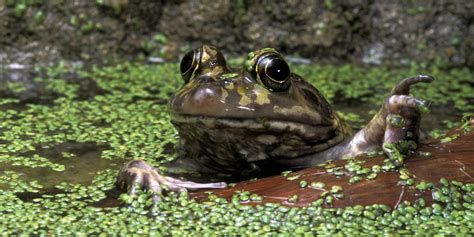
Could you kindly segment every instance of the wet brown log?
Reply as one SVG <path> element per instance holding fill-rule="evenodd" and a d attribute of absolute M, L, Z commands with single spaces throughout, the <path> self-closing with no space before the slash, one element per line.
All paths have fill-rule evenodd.
<path fill-rule="evenodd" d="M 340 207 L 356 205 L 385 204 L 393 207 L 402 201 L 413 201 L 422 196 L 429 203 L 433 202 L 432 192 L 428 190 L 423 192 L 417 190 L 412 186 L 405 186 L 400 184 L 400 172 L 382 172 L 373 180 L 364 179 L 356 184 L 349 184 L 350 174 L 338 178 L 333 174 L 327 173 L 325 169 L 320 167 L 314 167 L 295 172 L 289 176 L 302 175 L 297 180 L 290 180 L 281 175 L 264 178 L 258 180 L 241 182 L 234 187 L 211 191 L 221 197 L 230 198 L 236 191 L 243 190 L 263 196 L 263 202 L 251 202 L 247 204 L 260 204 L 268 202 L 281 203 L 290 206 L 306 206 L 319 198 L 323 191 L 309 188 L 299 188 L 299 180 L 305 180 L 309 183 L 314 182 L 322 182 L 326 184 L 326 189 L 330 189 L 334 185 L 342 186 L 345 197 L 339 200 L 335 198 L 333 207 Z M 423 180 L 427 182 L 431 182 L 438 186 L 440 178 L 470 183 L 474 182 L 474 117 L 470 121 L 471 132 L 464 133 L 458 129 L 451 131 L 448 135 L 460 134 L 459 138 L 453 141 L 445 143 L 439 140 L 428 140 L 423 142 L 418 150 L 432 153 L 430 157 L 413 156 L 406 161 L 406 167 L 413 175 L 416 184 Z M 367 162 L 363 165 L 368 168 L 375 164 L 382 164 L 384 156 L 380 156 L 373 158 L 363 157 Z M 202 201 L 207 199 L 208 194 L 203 191 L 190 193 L 190 196 Z M 298 201 L 294 203 L 288 203 L 288 198 L 295 194 L 299 195 Z M 344 166 L 346 161 L 337 161 L 336 166 Z"/>

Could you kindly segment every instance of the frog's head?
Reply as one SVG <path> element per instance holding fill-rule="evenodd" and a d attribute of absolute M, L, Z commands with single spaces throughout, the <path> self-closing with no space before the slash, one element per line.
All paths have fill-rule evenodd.
<path fill-rule="evenodd" d="M 291 72 L 290 67 L 283 58 L 276 50 L 267 48 L 249 53 L 243 67 L 239 69 L 232 69 L 228 67 L 222 53 L 215 47 L 205 45 L 197 49 L 191 51 L 184 56 L 180 64 L 181 73 L 184 83 L 171 99 L 170 104 L 171 120 L 178 129 L 181 138 L 194 139 L 202 145 L 209 146 L 203 139 L 216 139 L 216 143 L 224 143 L 227 137 L 230 143 L 226 146 L 244 146 L 241 141 L 249 141 L 251 136 L 256 138 L 255 142 L 271 151 L 280 148 L 287 150 L 295 150 L 299 148 L 324 143 L 334 137 L 338 126 L 338 122 L 325 98 L 311 85 L 299 76 Z M 290 156 L 298 156 L 285 152 Z"/>

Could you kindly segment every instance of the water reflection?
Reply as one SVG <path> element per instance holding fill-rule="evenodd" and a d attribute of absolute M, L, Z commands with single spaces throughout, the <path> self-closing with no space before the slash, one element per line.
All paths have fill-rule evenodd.
<path fill-rule="evenodd" d="M 33 168 L 21 166 L 13 166 L 5 162 L 0 162 L 0 170 L 5 171 L 14 171 L 23 174 L 22 179 L 29 181 L 37 180 L 45 189 L 54 187 L 56 185 L 62 182 L 68 182 L 76 184 L 82 184 L 86 185 L 90 184 L 97 172 L 106 169 L 118 169 L 122 161 L 101 159 L 101 152 L 107 148 L 106 146 L 98 146 L 92 143 L 78 143 L 66 142 L 50 148 L 42 148 L 34 153 L 47 158 L 52 162 L 60 164 L 65 166 L 65 170 L 61 172 L 52 171 L 50 168 L 38 167 L 40 168 Z M 73 154 L 73 157 L 66 158 L 63 156 L 63 152 Z"/>

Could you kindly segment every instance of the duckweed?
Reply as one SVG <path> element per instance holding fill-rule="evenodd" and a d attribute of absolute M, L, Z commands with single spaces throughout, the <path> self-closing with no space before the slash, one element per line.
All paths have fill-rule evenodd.
<path fill-rule="evenodd" d="M 330 192 L 333 193 L 333 194 L 342 192 L 343 190 L 342 186 L 337 185 L 333 185 L 335 186 L 332 186 Z"/>
<path fill-rule="evenodd" d="M 52 162 L 48 159 L 40 156 L 36 154 L 35 153 L 32 157 L 20 156 L 16 156 L 0 155 L 0 162 L 7 162 L 14 166 L 22 166 L 35 168 L 36 167 L 48 167 L 52 169 L 54 171 L 64 171 L 65 169 L 64 165 L 57 164 Z"/>
<path fill-rule="evenodd" d="M 349 184 L 354 184 L 359 182 L 363 179 L 362 178 L 361 176 L 354 175 L 356 176 L 352 176 L 349 180 Z"/>
<path fill-rule="evenodd" d="M 322 182 L 311 182 L 310 185 L 311 188 L 316 189 L 324 189 L 326 185 Z"/>
<path fill-rule="evenodd" d="M 413 65 L 409 68 L 387 69 L 382 67 L 372 68 L 359 68 L 349 65 L 340 66 L 298 65 L 292 68 L 306 79 L 307 79 L 323 92 L 325 96 L 329 101 L 333 102 L 340 98 L 353 99 L 369 102 L 376 105 L 380 105 L 386 95 L 397 82 L 404 78 L 415 75 L 422 74 L 430 74 L 437 80 L 430 85 L 416 85 L 413 89 L 412 94 L 420 96 L 423 99 L 434 103 L 441 104 L 453 103 L 456 108 L 463 112 L 472 113 L 474 109 L 474 104 L 468 102 L 474 93 L 474 88 L 468 83 L 472 83 L 473 79 L 471 70 L 467 68 L 453 69 L 447 72 L 439 69 L 435 65 L 429 66 L 421 64 L 422 65 Z M 454 93 L 458 91 L 461 93 Z"/>
<path fill-rule="evenodd" d="M 302 188 L 304 188 L 308 186 L 308 182 L 305 180 L 301 180 L 299 183 L 299 187 Z"/>
<path fill-rule="evenodd" d="M 68 172 L 67 167 L 48 157 L 44 157 L 38 153 L 38 148 L 47 149 L 64 142 L 88 142 L 107 147 L 101 154 L 101 158 L 113 160 L 143 159 L 155 166 L 175 158 L 173 148 L 179 137 L 170 122 L 166 103 L 169 97 L 181 83 L 178 64 L 165 64 L 156 66 L 131 63 L 125 63 L 114 66 L 95 66 L 90 70 L 84 70 L 61 62 L 57 67 L 37 68 L 37 81 L 45 84 L 46 90 L 60 95 L 48 104 L 25 103 L 18 94 L 25 92 L 25 86 L 18 84 L 9 84 L 9 98 L 0 98 L 0 216 L 0 232 L 6 235 L 173 235 L 288 235 L 301 234 L 306 236 L 319 235 L 372 235 L 415 234 L 468 235 L 474 231 L 472 224 L 474 217 L 474 185 L 453 180 L 441 179 L 439 185 L 421 181 L 412 188 L 431 193 L 436 202 L 428 206 L 423 198 L 413 203 L 402 203 L 394 210 L 385 205 L 356 206 L 343 208 L 331 208 L 332 201 L 345 196 L 341 186 L 333 186 L 328 190 L 323 182 L 308 183 L 302 180 L 298 185 L 325 191 L 322 196 L 307 207 L 289 207 L 276 203 L 259 203 L 265 198 L 244 190 L 239 191 L 229 200 L 210 194 L 208 201 L 200 203 L 183 194 L 169 193 L 165 196 L 157 197 L 147 192 L 140 192 L 134 196 L 123 194 L 119 197 L 124 206 L 97 209 L 93 204 L 103 199 L 114 185 L 117 170 L 109 169 L 96 173 L 91 184 L 75 184 L 63 182 L 55 187 L 62 192 L 52 194 L 44 191 L 41 182 L 28 179 L 27 175 L 2 168 L 15 166 L 27 169 L 39 167 L 49 168 L 52 172 Z M 296 65 L 293 69 L 319 88 L 331 102 L 344 99 L 361 101 L 378 105 L 394 84 L 404 77 L 422 73 L 432 74 L 436 79 L 437 86 L 416 86 L 412 92 L 435 104 L 453 104 L 459 112 L 468 113 L 474 110 L 474 106 L 466 101 L 472 100 L 473 89 L 467 85 L 472 82 L 472 72 L 468 69 L 455 69 L 445 72 L 433 68 L 415 65 L 407 69 L 359 68 L 348 65 L 338 67 L 334 66 Z M 358 181 L 364 177 L 370 179 L 378 173 L 393 169 L 388 161 L 382 166 L 364 167 L 361 161 L 348 159 L 346 167 L 336 167 L 332 164 L 324 164 L 326 169 L 337 176 L 352 174 L 351 180 Z M 82 87 L 62 79 L 70 76 L 92 80 L 103 92 L 84 99 L 79 97 Z M 21 200 L 17 194 L 25 192 L 39 194 L 30 200 Z M 72 152 L 62 152 L 61 159 L 77 159 Z M 350 113 L 344 113 L 349 120 L 360 121 L 359 117 Z M 298 194 L 288 197 L 288 203 L 298 203 Z M 283 175 L 292 180 L 301 178 L 286 171 Z M 2 109 L 19 104 L 23 105 L 19 109 Z M 462 129 L 467 132 L 470 128 L 464 120 Z M 241 205 L 248 202 L 255 202 L 255 206 Z M 161 202 L 152 202 L 157 198 L 161 198 Z M 19 15 L 23 10 L 19 7 Z M 75 19 L 79 25 L 80 19 Z"/>
<path fill-rule="evenodd" d="M 286 179 L 290 181 L 299 179 L 301 176 L 302 175 L 295 175 L 291 176 L 287 176 L 287 178 Z"/>
<path fill-rule="evenodd" d="M 284 171 L 280 174 L 285 177 L 286 177 L 291 173 L 293 172 L 290 170 L 288 171 Z"/>
<path fill-rule="evenodd" d="M 377 173 L 373 172 L 375 173 L 369 173 L 371 174 L 367 175 L 367 179 L 370 180 L 372 180 L 376 178 L 377 177 Z"/>
<path fill-rule="evenodd" d="M 290 203 L 294 203 L 298 201 L 299 200 L 299 196 L 296 194 L 294 194 L 290 196 L 287 201 Z"/>

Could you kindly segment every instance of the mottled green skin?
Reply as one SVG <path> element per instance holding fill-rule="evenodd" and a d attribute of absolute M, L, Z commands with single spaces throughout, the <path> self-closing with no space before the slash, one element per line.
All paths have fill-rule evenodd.
<path fill-rule="evenodd" d="M 170 100 L 170 113 L 172 122 L 179 132 L 179 158 L 169 166 L 202 173 L 216 174 L 217 178 L 223 176 L 244 177 L 253 173 L 272 173 L 285 169 L 308 167 L 329 160 L 335 160 L 347 156 L 353 156 L 369 151 L 383 149 L 383 144 L 408 139 L 417 141 L 420 118 L 420 109 L 424 106 L 424 102 L 409 96 L 409 85 L 419 82 L 430 82 L 433 78 L 422 75 L 404 80 L 395 87 L 378 113 L 366 127 L 354 135 L 351 130 L 334 112 L 319 91 L 296 74 L 289 74 L 290 85 L 287 90 L 275 92 L 265 87 L 253 72 L 256 57 L 263 51 L 254 51 L 241 69 L 232 69 L 227 66 L 224 57 L 216 48 L 204 45 L 201 49 L 200 61 L 189 81 L 184 84 Z M 170 186 L 177 190 L 196 188 L 198 184 L 176 180 L 160 182 L 160 179 L 170 178 L 159 173 L 144 161 L 132 161 L 123 168 L 118 179 L 119 186 L 128 187 L 137 183 L 144 188 L 154 189 L 158 184 Z M 385 121 L 394 116 L 400 116 L 405 120 L 403 125 L 393 126 Z M 225 183 L 210 183 L 210 187 L 224 187 Z"/>

